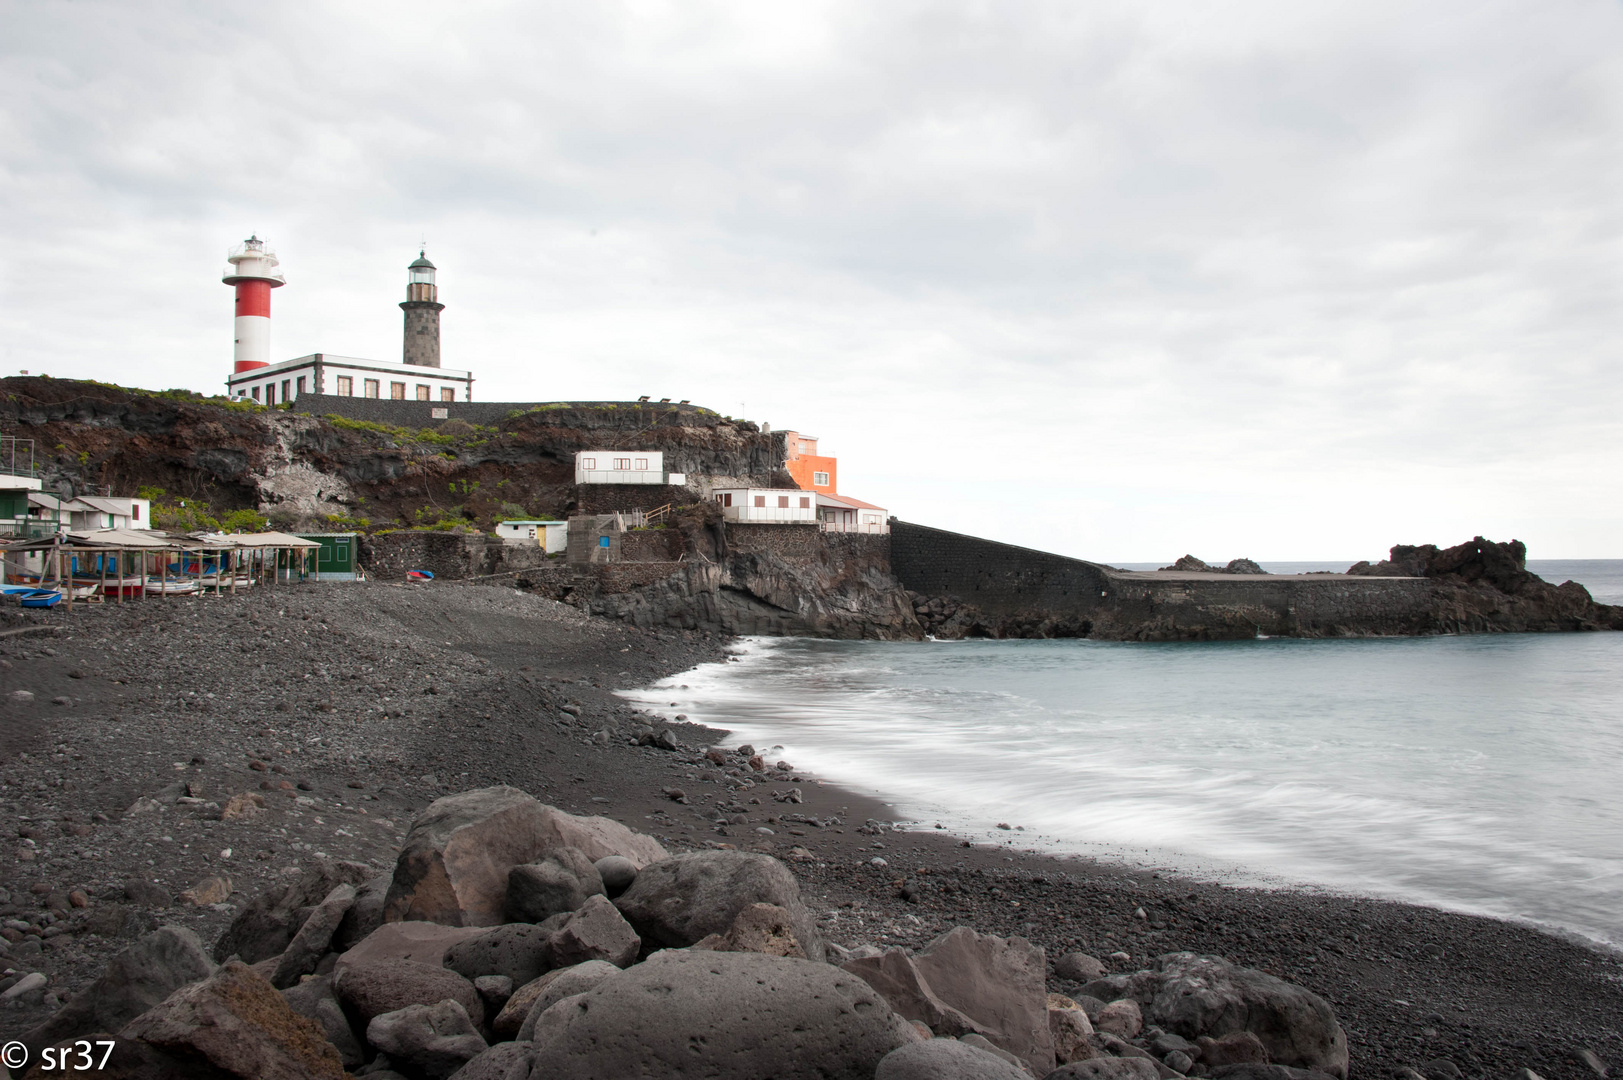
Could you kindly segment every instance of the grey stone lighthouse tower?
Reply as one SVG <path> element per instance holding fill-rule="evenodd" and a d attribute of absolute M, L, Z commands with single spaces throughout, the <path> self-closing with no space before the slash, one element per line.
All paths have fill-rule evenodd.
<path fill-rule="evenodd" d="M 437 301 L 437 287 L 435 283 L 435 267 L 421 251 L 419 256 L 408 268 L 408 299 L 400 304 L 404 312 L 404 364 L 440 368 L 440 313 L 445 306 Z"/>

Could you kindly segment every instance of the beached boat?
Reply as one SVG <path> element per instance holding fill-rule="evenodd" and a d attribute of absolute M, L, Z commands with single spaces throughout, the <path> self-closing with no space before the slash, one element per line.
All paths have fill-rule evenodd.
<path fill-rule="evenodd" d="M 149 578 L 144 589 L 147 594 L 168 595 L 177 595 L 192 594 L 198 592 L 198 584 L 196 580 L 190 579 L 172 579 L 165 581 L 159 578 Z"/>
<path fill-rule="evenodd" d="M 32 589 L 20 595 L 20 603 L 22 607 L 39 608 L 47 608 L 56 606 L 62 599 L 62 594 L 54 590 Z"/>

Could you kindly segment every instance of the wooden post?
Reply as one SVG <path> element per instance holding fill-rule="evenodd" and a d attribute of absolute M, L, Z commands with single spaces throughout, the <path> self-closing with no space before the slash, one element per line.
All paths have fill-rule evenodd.
<path fill-rule="evenodd" d="M 105 603 L 107 578 L 107 555 L 104 549 L 99 554 L 101 584 L 100 585 L 103 601 Z"/>
<path fill-rule="evenodd" d="M 68 548 L 63 552 L 62 557 L 66 583 L 65 588 L 66 609 L 71 613 L 73 606 L 74 590 L 72 549 Z"/>
<path fill-rule="evenodd" d="M 117 554 L 118 578 L 117 602 L 120 606 L 125 602 L 126 580 L 126 557 L 123 549 L 118 549 Z"/>
<path fill-rule="evenodd" d="M 231 568 L 231 582 L 230 589 L 231 595 L 235 596 L 236 592 L 237 562 L 237 549 L 234 545 L 228 552 Z"/>
<path fill-rule="evenodd" d="M 168 581 L 167 577 L 168 551 L 162 551 L 159 556 L 161 560 L 160 569 L 160 597 L 166 600 L 169 598 L 167 587 Z"/>

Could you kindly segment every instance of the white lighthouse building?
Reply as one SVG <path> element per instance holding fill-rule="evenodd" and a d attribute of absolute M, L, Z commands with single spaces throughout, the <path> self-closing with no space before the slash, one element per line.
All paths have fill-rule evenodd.
<path fill-rule="evenodd" d="M 313 394 L 442 403 L 472 400 L 472 372 L 439 366 L 439 313 L 445 306 L 438 302 L 434 267 L 422 253 L 408 269 L 408 287 L 405 308 L 405 341 L 402 361 L 389 361 L 316 353 L 273 364 L 269 360 L 269 290 L 285 284 L 277 259 L 260 239 L 252 237 L 227 255 L 231 266 L 222 280 L 237 287 L 236 340 L 233 371 L 227 380 L 228 396 L 265 405 L 289 404 L 304 394 Z"/>
<path fill-rule="evenodd" d="M 235 287 L 234 354 L 234 374 L 269 366 L 270 328 L 270 290 L 285 285 L 285 278 L 278 269 L 279 261 L 264 241 L 252 236 L 227 254 L 229 265 L 222 278 L 223 283 Z"/>

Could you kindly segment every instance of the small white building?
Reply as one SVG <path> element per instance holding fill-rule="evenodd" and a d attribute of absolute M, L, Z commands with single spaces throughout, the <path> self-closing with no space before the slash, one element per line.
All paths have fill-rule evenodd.
<path fill-rule="evenodd" d="M 472 375 L 466 371 L 318 353 L 230 375 L 227 381 L 230 397 L 268 406 L 291 402 L 306 392 L 344 397 L 441 402 L 471 401 Z"/>
<path fill-rule="evenodd" d="M 711 493 L 722 508 L 724 520 L 742 523 L 766 523 L 813 524 L 818 520 L 816 504 L 818 497 L 814 492 L 791 489 L 719 488 Z"/>
<path fill-rule="evenodd" d="M 496 523 L 495 533 L 505 541 L 532 542 L 549 554 L 564 551 L 567 545 L 567 522 L 547 520 L 507 520 Z"/>
<path fill-rule="evenodd" d="M 149 500 L 141 498 L 118 498 L 98 496 L 79 496 L 61 503 L 59 512 L 66 527 L 76 532 L 103 529 L 127 529 L 142 530 L 151 528 Z"/>
<path fill-rule="evenodd" d="M 665 473 L 662 452 L 642 450 L 600 450 L 577 452 L 575 466 L 575 484 L 617 484 L 682 485 L 686 483 L 685 473 Z"/>
<path fill-rule="evenodd" d="M 846 496 L 829 495 L 818 493 L 816 499 L 818 520 L 824 532 L 856 532 L 882 534 L 889 534 L 889 514 L 885 508 Z"/>

